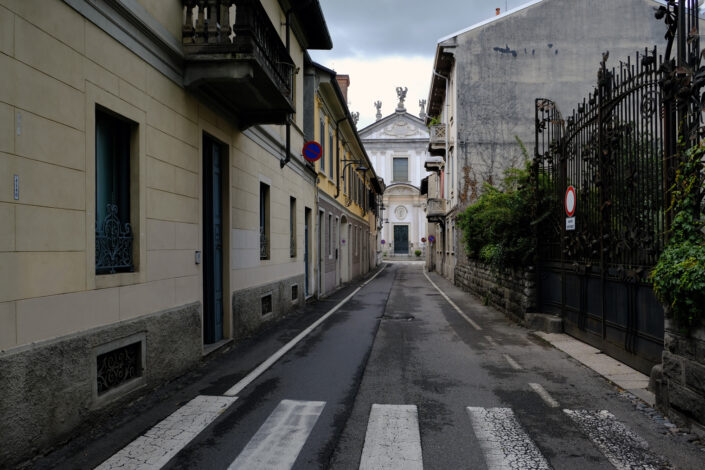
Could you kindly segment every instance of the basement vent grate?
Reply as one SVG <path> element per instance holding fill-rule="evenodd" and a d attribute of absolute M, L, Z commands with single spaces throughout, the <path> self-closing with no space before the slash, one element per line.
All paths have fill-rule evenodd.
<path fill-rule="evenodd" d="M 131 380 L 142 376 L 142 347 L 141 342 L 137 342 L 121 347 L 97 356 L 97 390 L 99 396 L 109 391 L 118 387 Z"/>
<path fill-rule="evenodd" d="M 298 285 L 295 284 L 291 286 L 291 300 L 294 301 L 298 300 Z"/>
<path fill-rule="evenodd" d="M 273 295 L 269 294 L 264 296 L 261 299 L 261 313 L 263 316 L 272 313 L 272 296 Z"/>

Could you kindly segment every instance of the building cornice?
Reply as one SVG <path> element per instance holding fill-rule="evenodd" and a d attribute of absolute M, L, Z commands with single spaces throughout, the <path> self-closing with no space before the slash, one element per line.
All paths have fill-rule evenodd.
<path fill-rule="evenodd" d="M 64 2 L 124 46 L 161 72 L 177 84 L 183 87 L 183 66 L 184 58 L 180 39 L 175 37 L 161 24 L 136 0 L 64 0 Z"/>

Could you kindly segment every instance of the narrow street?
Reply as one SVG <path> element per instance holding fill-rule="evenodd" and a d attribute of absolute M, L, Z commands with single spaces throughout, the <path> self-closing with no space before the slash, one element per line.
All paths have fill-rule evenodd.
<path fill-rule="evenodd" d="M 347 286 L 320 302 L 307 306 L 273 329 L 206 362 L 202 367 L 127 407 L 109 423 L 97 423 L 81 437 L 33 464 L 33 468 L 116 468 L 223 469 L 227 468 L 440 469 L 542 469 L 666 468 L 701 469 L 705 466 L 705 451 L 675 435 L 600 376 L 438 276 L 424 272 L 423 263 L 383 263 L 383 269 L 361 286 Z M 250 373 L 320 318 L 324 320 L 260 375 Z"/>

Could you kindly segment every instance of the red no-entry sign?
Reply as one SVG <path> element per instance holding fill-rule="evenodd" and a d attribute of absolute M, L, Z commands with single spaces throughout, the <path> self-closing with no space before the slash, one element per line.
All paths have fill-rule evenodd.
<path fill-rule="evenodd" d="M 320 159 L 322 155 L 322 150 L 321 146 L 318 142 L 314 141 L 310 141 L 305 143 L 302 150 L 302 154 L 306 160 L 310 162 L 314 162 Z"/>
<path fill-rule="evenodd" d="M 574 186 L 569 186 L 566 191 L 564 204 L 566 213 L 568 217 L 573 217 L 575 213 L 576 205 L 576 192 Z"/>

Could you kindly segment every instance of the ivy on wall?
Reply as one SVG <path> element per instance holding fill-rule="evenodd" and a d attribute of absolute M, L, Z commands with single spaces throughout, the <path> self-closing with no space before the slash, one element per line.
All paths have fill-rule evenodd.
<path fill-rule="evenodd" d="M 667 312 L 682 331 L 686 333 L 699 326 L 705 314 L 705 241 L 703 213 L 703 158 L 705 158 L 705 145 L 702 143 L 685 151 L 685 158 L 677 171 L 674 184 L 671 189 L 672 200 L 669 209 L 672 218 L 668 242 L 651 274 L 654 290 L 658 298 L 667 308 Z"/>

